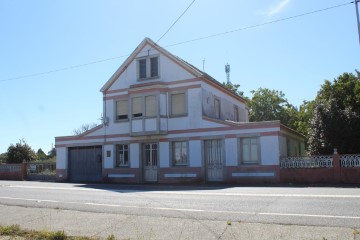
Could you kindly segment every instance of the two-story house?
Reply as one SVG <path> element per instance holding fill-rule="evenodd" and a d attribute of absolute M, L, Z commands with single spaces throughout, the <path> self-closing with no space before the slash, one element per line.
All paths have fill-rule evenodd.
<path fill-rule="evenodd" d="M 103 96 L 103 124 L 96 127 L 78 136 L 56 137 L 57 165 L 57 176 L 59 180 L 78 181 L 104 181 L 128 183 L 157 182 L 161 183 L 202 182 L 279 182 L 279 162 L 280 156 L 304 154 L 304 137 L 283 125 L 278 121 L 264 122 L 249 122 L 246 101 L 226 88 L 210 76 L 156 44 L 146 37 L 101 89 Z"/>

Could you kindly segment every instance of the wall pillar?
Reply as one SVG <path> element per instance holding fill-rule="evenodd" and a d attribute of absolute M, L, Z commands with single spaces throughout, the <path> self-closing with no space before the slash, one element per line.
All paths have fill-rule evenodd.
<path fill-rule="evenodd" d="M 341 181 L 341 168 L 340 155 L 338 153 L 336 147 L 334 150 L 334 153 L 332 157 L 333 159 L 333 165 L 334 177 L 333 181 L 336 183 L 340 183 Z"/>
<path fill-rule="evenodd" d="M 21 180 L 25 180 L 27 177 L 27 164 L 29 164 L 24 161 L 22 164 L 21 169 L 21 176 L 22 174 Z"/>

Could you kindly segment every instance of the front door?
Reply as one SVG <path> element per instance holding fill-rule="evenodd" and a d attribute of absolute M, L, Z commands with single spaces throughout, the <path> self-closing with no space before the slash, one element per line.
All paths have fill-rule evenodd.
<path fill-rule="evenodd" d="M 144 169 L 144 180 L 147 182 L 157 182 L 158 180 L 158 144 L 156 143 L 145 143 L 144 145 L 143 143 Z"/>
<path fill-rule="evenodd" d="M 221 152 L 222 152 L 221 140 L 215 139 L 217 140 L 205 140 L 204 143 L 204 152 L 206 167 L 207 175 L 207 181 L 223 181 L 223 165 L 222 156 Z"/>

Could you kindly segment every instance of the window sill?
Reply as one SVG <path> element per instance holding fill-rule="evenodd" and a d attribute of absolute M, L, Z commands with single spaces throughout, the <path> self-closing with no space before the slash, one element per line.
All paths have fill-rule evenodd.
<path fill-rule="evenodd" d="M 257 166 L 262 165 L 258 162 L 250 163 L 245 163 L 241 162 L 240 165 L 241 166 Z"/>
<path fill-rule="evenodd" d="M 129 164 L 128 166 L 116 166 L 113 168 L 118 169 L 130 168 Z"/>
<path fill-rule="evenodd" d="M 155 76 L 157 77 L 152 77 L 140 78 L 136 79 L 140 82 L 143 81 L 147 81 L 151 80 L 158 79 L 161 77 L 159 76 Z"/>
<path fill-rule="evenodd" d="M 128 119 L 121 119 L 113 121 L 116 123 L 127 122 L 130 120 Z"/>
<path fill-rule="evenodd" d="M 175 164 L 171 167 L 177 168 L 184 167 L 188 167 L 188 164 L 179 164 L 175 165 Z"/>
<path fill-rule="evenodd" d="M 169 118 L 174 118 L 183 117 L 187 117 L 188 116 L 187 112 L 186 114 L 172 115 L 169 116 Z"/>

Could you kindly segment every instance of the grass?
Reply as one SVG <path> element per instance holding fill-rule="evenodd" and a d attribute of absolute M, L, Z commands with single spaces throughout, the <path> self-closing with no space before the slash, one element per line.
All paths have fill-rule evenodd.
<path fill-rule="evenodd" d="M 20 237 L 21 238 L 26 239 L 57 240 L 97 240 L 101 238 L 88 237 L 84 236 L 70 236 L 66 235 L 64 231 L 47 231 L 45 230 L 41 231 L 29 230 L 21 229 L 19 225 L 12 225 L 10 226 L 0 226 L 0 236 Z M 116 240 L 115 235 L 111 235 L 106 238 L 106 240 Z"/>

